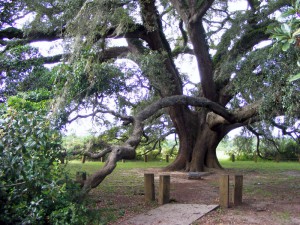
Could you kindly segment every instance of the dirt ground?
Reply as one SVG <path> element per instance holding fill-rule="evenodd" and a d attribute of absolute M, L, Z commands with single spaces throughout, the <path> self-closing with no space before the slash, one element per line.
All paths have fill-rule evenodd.
<path fill-rule="evenodd" d="M 239 171 L 243 176 L 243 204 L 239 206 L 231 206 L 228 208 L 219 208 L 211 212 L 193 223 L 193 225 L 199 224 L 210 225 L 220 224 L 224 225 L 229 224 L 246 224 L 275 225 L 283 224 L 285 225 L 300 224 L 300 171 L 295 170 L 291 171 L 279 171 L 275 173 L 266 171 L 251 171 Z M 233 170 L 213 171 L 209 175 L 200 180 L 191 180 L 187 179 L 187 173 L 181 172 L 171 172 L 171 189 L 170 197 L 172 203 L 209 204 L 218 204 L 219 200 L 219 177 L 223 174 L 230 174 L 230 179 L 231 189 L 232 191 L 232 176 L 238 172 Z M 127 188 L 120 187 L 120 191 L 115 192 L 111 195 L 107 194 L 100 199 L 98 207 L 117 206 L 120 213 L 120 217 L 114 222 L 108 224 L 121 224 L 129 218 L 140 213 L 148 210 L 157 207 L 157 203 L 144 203 L 143 188 L 141 183 L 136 189 L 134 185 L 129 189 L 132 194 L 121 192 Z M 146 169 L 144 170 L 130 170 L 131 176 L 139 176 L 141 181 L 145 172 L 151 172 L 155 174 L 155 186 L 158 187 L 158 175 L 164 173 L 158 169 Z M 110 199 L 106 202 L 105 198 Z"/>

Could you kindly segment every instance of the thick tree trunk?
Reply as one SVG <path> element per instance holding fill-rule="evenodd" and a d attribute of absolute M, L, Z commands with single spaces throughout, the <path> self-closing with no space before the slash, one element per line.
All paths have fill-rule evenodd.
<path fill-rule="evenodd" d="M 170 114 L 178 133 L 180 145 L 179 146 L 179 152 L 174 162 L 169 165 L 165 170 L 174 170 L 197 171 L 203 171 L 207 168 L 216 168 L 220 169 L 222 168 L 217 158 L 216 153 L 216 149 L 218 145 L 224 136 L 224 132 L 220 129 L 216 131 L 211 130 L 206 122 L 207 110 L 203 110 L 196 115 L 190 116 L 191 112 L 183 110 L 179 114 L 178 109 L 172 109 L 176 112 L 171 112 Z"/>
<path fill-rule="evenodd" d="M 192 158 L 192 151 L 196 141 L 196 135 L 195 130 L 197 130 L 197 116 L 191 112 L 184 106 L 177 106 L 171 107 L 169 113 L 172 120 L 177 131 L 179 138 L 179 153 L 177 157 L 173 163 L 166 170 L 188 170 L 188 165 Z"/>

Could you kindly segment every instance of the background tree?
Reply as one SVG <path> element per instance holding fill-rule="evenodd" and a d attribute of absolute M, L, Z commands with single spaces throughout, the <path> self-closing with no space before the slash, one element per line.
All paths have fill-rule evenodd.
<path fill-rule="evenodd" d="M 285 132 L 274 128 L 271 124 L 261 123 L 255 127 L 250 126 L 244 127 L 240 135 L 235 137 L 227 143 L 232 145 L 225 151 L 230 155 L 234 154 L 237 160 L 256 160 L 259 158 L 264 160 L 289 161 L 298 161 L 298 157 L 300 149 L 299 140 L 299 134 L 298 127 Z"/>
<path fill-rule="evenodd" d="M 287 82 L 289 75 L 297 71 L 297 48 L 291 48 L 282 53 L 281 48 L 269 46 L 259 47 L 260 43 L 268 39 L 267 28 L 272 24 L 279 24 L 275 19 L 275 13 L 290 9 L 291 3 L 283 0 L 263 1 L 248 0 L 243 10 L 230 10 L 230 4 L 235 1 L 186 1 L 180 0 L 162 1 L 121 1 L 113 0 L 97 1 L 43 1 L 35 2 L 24 1 L 26 10 L 34 12 L 34 18 L 24 31 L 18 29 L 19 37 L 15 36 L 17 43 L 29 43 L 36 40 L 56 40 L 63 37 L 65 41 L 65 56 L 67 63 L 61 65 L 53 71 L 60 93 L 52 109 L 59 125 L 87 115 L 78 115 L 73 118 L 68 117 L 73 112 L 81 112 L 85 107 L 93 111 L 89 114 L 101 125 L 105 125 L 112 120 L 105 119 L 104 114 L 110 114 L 117 118 L 115 124 L 120 127 L 119 132 L 125 131 L 128 136 L 124 141 L 116 145 L 111 145 L 97 155 L 88 152 L 84 154 L 97 157 L 110 153 L 105 166 L 86 181 L 83 191 L 87 191 L 96 186 L 115 168 L 117 161 L 123 158 L 135 158 L 135 150 L 143 138 L 144 130 L 151 130 L 152 123 L 160 124 L 159 129 L 163 130 L 169 128 L 171 122 L 179 138 L 179 150 L 176 160 L 166 168 L 172 170 L 201 171 L 207 168 L 221 168 L 216 155 L 216 147 L 225 135 L 235 128 L 271 119 L 279 115 L 289 116 L 292 120 L 296 120 L 299 114 L 299 81 Z M 181 67 L 189 67 L 190 62 L 184 63 L 187 55 L 195 59 L 198 70 L 193 71 L 191 76 L 197 76 L 201 81 L 194 85 L 183 72 Z M 7 39 L 11 33 L 6 28 L 2 31 Z M 4 49 L 11 48 L 6 43 Z M 51 57 L 52 62 L 59 58 Z M 115 40 L 122 39 L 122 44 Z"/>

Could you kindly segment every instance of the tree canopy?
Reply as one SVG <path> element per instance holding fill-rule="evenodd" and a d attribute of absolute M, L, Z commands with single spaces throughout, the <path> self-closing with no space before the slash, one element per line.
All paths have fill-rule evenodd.
<path fill-rule="evenodd" d="M 297 64 L 299 50 L 297 42 L 289 42 L 293 47 L 287 48 L 271 45 L 269 29 L 280 25 L 277 16 L 292 9 L 292 2 L 284 0 L 261 1 L 253 0 L 243 1 L 244 7 L 236 10 L 237 1 L 209 0 L 174 0 L 168 1 L 142 0 L 136 1 L 126 0 L 26 1 L 22 1 L 4 1 L 0 6 L 2 10 L 0 27 L 2 100 L 18 91 L 26 91 L 43 87 L 52 92 L 55 97 L 51 110 L 51 114 L 59 127 L 78 118 L 93 116 L 96 123 L 114 129 L 115 137 L 125 137 L 122 141 L 107 145 L 103 151 L 95 153 L 88 151 L 83 153 L 92 157 L 99 157 L 109 153 L 106 165 L 86 181 L 83 189 L 87 191 L 96 186 L 114 169 L 118 160 L 135 157 L 135 150 L 141 141 L 148 141 L 151 134 L 165 136 L 170 133 L 176 133 L 179 140 L 179 150 L 176 160 L 166 168 L 172 170 L 201 171 L 207 168 L 221 168 L 216 156 L 216 147 L 226 134 L 237 127 L 250 126 L 254 129 L 263 122 L 289 131 L 299 118 L 299 80 L 289 81 L 289 75 L 300 73 Z M 64 39 L 64 52 L 51 56 L 42 56 L 37 50 L 29 46 L 32 42 L 61 40 Z M 17 20 L 26 16 L 32 17 L 21 29 L 17 27 Z M 183 72 L 184 67 L 191 67 L 193 59 L 196 63 L 196 68 L 189 76 Z M 58 66 L 50 70 L 43 67 L 45 63 L 61 62 Z M 285 116 L 284 122 L 278 122 L 275 118 L 279 116 Z M 86 107 L 91 113 L 87 115 L 80 114 Z M 190 80 L 195 76 L 201 81 L 195 84 Z M 115 120 L 107 119 L 106 114 L 114 115 Z M 78 112 L 77 116 L 71 118 L 73 112 Z"/>

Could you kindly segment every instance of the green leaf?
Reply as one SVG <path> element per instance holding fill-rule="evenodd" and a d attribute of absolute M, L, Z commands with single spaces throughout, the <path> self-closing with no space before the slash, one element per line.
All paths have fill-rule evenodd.
<path fill-rule="evenodd" d="M 291 29 L 289 25 L 285 23 L 281 25 L 281 29 L 282 31 L 290 36 L 291 34 Z"/>
<path fill-rule="evenodd" d="M 294 36 L 300 35 L 300 28 L 298 29 L 294 32 L 293 31 L 292 37 L 296 37 Z"/>
<path fill-rule="evenodd" d="M 294 44 L 295 43 L 295 39 L 291 38 L 288 40 L 289 45 L 290 44 Z"/>
<path fill-rule="evenodd" d="M 296 11 L 295 9 L 291 9 L 287 10 L 287 11 L 282 13 L 280 17 L 281 18 L 285 18 L 289 16 L 293 15 L 297 12 Z"/>
<path fill-rule="evenodd" d="M 296 10 L 299 9 L 300 1 L 298 0 L 295 1 L 295 6 L 294 7 Z"/>
<path fill-rule="evenodd" d="M 285 42 L 283 46 L 282 47 L 282 51 L 287 51 L 289 49 L 290 45 L 290 43 L 289 42 Z"/>
<path fill-rule="evenodd" d="M 271 37 L 274 38 L 278 41 L 282 41 L 287 39 L 289 37 L 285 35 L 276 35 L 276 34 Z"/>
<path fill-rule="evenodd" d="M 289 82 L 292 82 L 297 80 L 300 79 L 300 73 L 299 73 L 296 75 L 292 76 L 289 80 Z"/>

